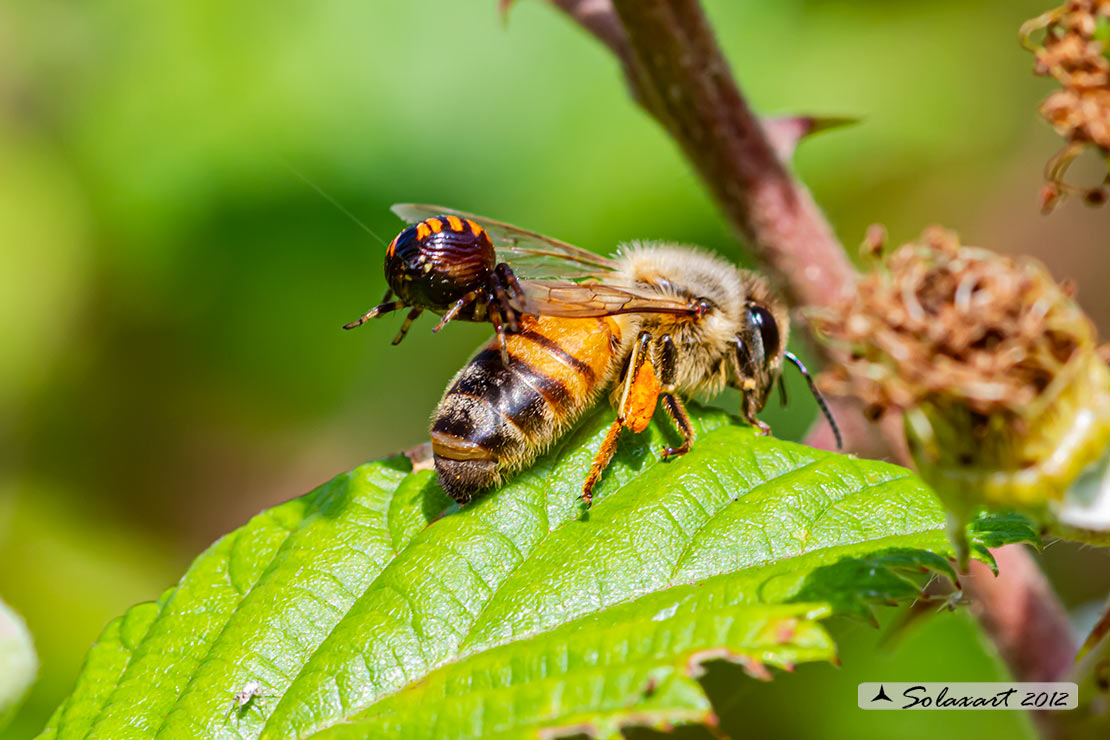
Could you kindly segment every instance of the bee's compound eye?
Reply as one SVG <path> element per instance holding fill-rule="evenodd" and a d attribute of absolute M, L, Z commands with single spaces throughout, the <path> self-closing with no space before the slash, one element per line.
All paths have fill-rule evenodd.
<path fill-rule="evenodd" d="M 748 313 L 750 322 L 759 332 L 762 340 L 765 357 L 770 358 L 777 354 L 780 349 L 780 335 L 777 322 L 769 310 L 757 303 L 748 304 Z"/>

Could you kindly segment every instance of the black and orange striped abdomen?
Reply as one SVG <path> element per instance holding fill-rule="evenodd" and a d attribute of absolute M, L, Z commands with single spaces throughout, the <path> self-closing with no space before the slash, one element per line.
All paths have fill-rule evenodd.
<path fill-rule="evenodd" d="M 543 316 L 523 316 L 519 333 L 507 335 L 508 367 L 502 361 L 496 340 L 491 341 L 456 375 L 435 412 L 431 432 L 436 468 L 441 486 L 458 502 L 468 502 L 477 491 L 499 483 L 503 475 L 525 466 L 557 440 L 611 382 L 616 368 L 622 336 L 621 323 L 616 317 L 572 319 Z"/>
<path fill-rule="evenodd" d="M 496 260 L 495 249 L 486 231 L 476 222 L 450 215 L 425 219 L 404 229 L 388 246 L 385 259 L 385 274 L 391 289 L 405 304 L 443 311 L 468 292 L 487 288 Z"/>

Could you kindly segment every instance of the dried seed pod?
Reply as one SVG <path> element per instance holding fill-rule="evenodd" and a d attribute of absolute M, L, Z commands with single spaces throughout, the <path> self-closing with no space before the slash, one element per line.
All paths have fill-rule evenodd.
<path fill-rule="evenodd" d="M 1041 104 L 1041 113 L 1068 143 L 1051 158 L 1046 167 L 1047 184 L 1041 195 L 1042 209 L 1048 213 L 1063 195 L 1077 194 L 1092 206 L 1105 202 L 1110 181 L 1110 0 L 1071 0 L 1064 5 L 1026 22 L 1020 32 L 1022 43 L 1036 55 L 1035 74 L 1054 77 L 1063 88 L 1053 93 Z M 1073 160 L 1088 149 L 1093 150 L 1107 162 L 1107 174 L 1102 183 L 1089 187 L 1081 187 L 1064 183 L 1064 177 Z M 1043 31 L 1040 43 L 1033 42 L 1032 36 Z"/>
<path fill-rule="evenodd" d="M 875 271 L 860 278 L 854 301 L 813 316 L 815 324 L 842 362 L 820 379 L 826 393 L 858 397 L 878 414 L 891 410 L 905 413 L 907 440 L 916 465 L 961 522 L 979 505 L 1022 508 L 1053 527 L 1071 488 L 1085 471 L 1096 470 L 1110 442 L 1110 370 L 1100 355 L 1095 328 L 1064 287 L 1055 282 L 1042 264 L 960 244 L 954 233 L 935 227 L 887 256 Z"/>

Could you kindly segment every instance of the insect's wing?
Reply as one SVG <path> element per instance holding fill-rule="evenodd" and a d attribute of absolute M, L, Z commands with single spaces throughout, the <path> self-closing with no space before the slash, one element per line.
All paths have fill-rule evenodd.
<path fill-rule="evenodd" d="M 475 222 L 488 232 L 495 246 L 498 260 L 508 263 L 521 282 L 521 293 L 512 297 L 509 301 L 518 312 L 569 318 L 597 317 L 629 313 L 664 313 L 693 316 L 699 310 L 691 301 L 636 287 L 613 284 L 612 279 L 618 264 L 613 260 L 565 242 L 505 223 L 445 207 L 425 204 L 395 204 L 391 211 L 410 224 L 437 216 L 452 215 Z M 584 279 L 588 282 L 572 282 Z"/>
<path fill-rule="evenodd" d="M 559 240 L 505 223 L 441 206 L 422 204 L 395 204 L 390 210 L 410 224 L 441 215 L 453 215 L 465 220 L 471 220 L 486 230 L 494 244 L 499 262 L 507 262 L 520 279 L 569 279 L 586 277 L 616 269 L 616 263 L 611 259 Z"/>
<path fill-rule="evenodd" d="M 599 282 L 578 283 L 566 281 L 524 280 L 521 284 L 522 294 L 511 299 L 514 308 L 522 313 L 571 318 L 599 317 L 630 313 L 665 313 L 683 315 L 695 315 L 699 309 L 690 300 L 667 296 L 633 287 L 621 287 Z"/>

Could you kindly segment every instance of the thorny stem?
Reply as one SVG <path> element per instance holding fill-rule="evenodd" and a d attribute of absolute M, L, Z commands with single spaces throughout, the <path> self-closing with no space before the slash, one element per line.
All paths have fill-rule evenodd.
<path fill-rule="evenodd" d="M 747 242 L 766 271 L 781 286 L 792 305 L 829 306 L 854 289 L 856 273 L 843 248 L 805 187 L 789 173 L 778 153 L 792 148 L 774 140 L 779 133 L 758 120 L 743 98 L 697 0 L 549 0 L 616 53 L 635 100 L 671 134 L 700 175 L 736 232 Z M 1011 545 L 995 553 L 1002 566 L 997 580 L 975 571 L 964 587 L 975 603 L 978 617 L 1017 680 L 1046 680 L 1061 675 L 1075 654 L 1062 607 L 1026 549 Z M 849 448 L 865 456 L 908 461 L 900 419 L 892 418 L 880 426 L 867 423 L 857 407 L 841 405 L 839 411 Z M 812 441 L 827 444 L 828 429 L 817 428 Z"/>
<path fill-rule="evenodd" d="M 853 284 L 854 270 L 832 230 L 803 185 L 789 174 L 757 117 L 752 113 L 738 90 L 701 8 L 695 0 L 554 0 L 557 4 L 617 52 L 635 99 L 666 128 L 695 167 L 732 224 L 796 305 L 828 305 L 842 297 Z"/>

